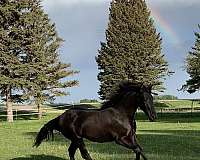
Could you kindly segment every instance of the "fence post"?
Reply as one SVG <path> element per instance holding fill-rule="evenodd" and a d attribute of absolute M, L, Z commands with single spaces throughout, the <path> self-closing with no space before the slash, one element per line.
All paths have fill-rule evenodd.
<path fill-rule="evenodd" d="M 15 116 L 16 118 L 15 119 L 17 120 L 17 107 L 15 110 Z"/>
<path fill-rule="evenodd" d="M 194 99 L 192 100 L 191 109 L 191 117 L 193 114 L 193 109 L 194 103 Z"/>

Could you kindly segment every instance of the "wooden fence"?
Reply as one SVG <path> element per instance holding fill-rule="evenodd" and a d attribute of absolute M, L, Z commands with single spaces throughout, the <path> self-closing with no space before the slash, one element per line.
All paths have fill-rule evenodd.
<path fill-rule="evenodd" d="M 13 108 L 13 116 L 16 121 L 19 118 L 17 117 L 26 116 L 36 116 L 39 114 L 38 111 L 37 107 L 32 105 L 15 105 Z M 159 113 L 162 115 L 165 113 L 191 113 L 191 114 L 196 112 L 200 112 L 200 107 L 194 107 L 192 104 L 191 107 L 167 108 L 156 108 L 157 113 Z M 64 112 L 67 109 L 71 107 L 79 105 L 78 103 L 77 105 L 71 104 L 66 104 L 68 105 L 64 105 L 56 106 L 58 105 L 52 106 L 42 106 L 42 110 L 43 114 L 60 113 L 60 114 Z M 0 107 L 0 121 L 3 117 L 4 119 L 7 117 L 6 112 L 6 108 L 4 107 Z M 86 106 L 89 105 L 91 106 L 91 104 L 85 104 Z M 94 105 L 98 106 L 100 105 L 96 104 Z M 138 111 L 141 112 L 141 110 Z"/>
<path fill-rule="evenodd" d="M 18 117 L 25 116 L 37 116 L 39 114 L 38 111 L 37 107 L 35 106 L 15 105 L 13 108 L 13 117 L 16 121 L 18 118 Z M 52 106 L 47 107 L 45 106 L 41 107 L 42 109 L 42 114 L 45 115 L 43 114 L 58 113 L 63 113 L 64 111 L 65 110 L 70 107 L 74 105 L 66 105 L 64 106 L 58 106 L 54 107 L 56 106 L 50 107 Z M 7 108 L 4 107 L 0 108 L 0 121 L 3 118 L 7 117 L 6 113 L 6 109 Z"/>

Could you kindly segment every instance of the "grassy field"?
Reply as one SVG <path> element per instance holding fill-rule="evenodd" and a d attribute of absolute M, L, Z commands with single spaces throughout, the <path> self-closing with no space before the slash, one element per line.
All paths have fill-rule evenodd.
<path fill-rule="evenodd" d="M 200 104 L 199 101 L 195 100 L 197 101 L 187 100 L 157 100 L 159 101 L 155 101 L 156 107 L 163 108 L 192 108 L 190 107 L 196 108 L 200 108 Z"/>
<path fill-rule="evenodd" d="M 172 113 L 168 114 L 165 114 L 156 121 L 158 122 L 150 122 L 145 119 L 147 118 L 140 114 L 137 115 L 137 121 L 138 129 L 137 133 L 140 144 L 142 145 L 147 156 L 151 160 L 199 160 L 200 154 L 200 113 L 194 113 L 192 116 L 188 113 Z M 60 135 L 56 135 L 55 141 L 44 142 L 39 148 L 32 148 L 33 141 L 35 136 L 37 132 L 43 124 L 57 115 L 58 114 L 48 114 L 40 121 L 32 119 L 33 120 L 18 120 L 11 124 L 4 122 L 0 122 L 0 160 L 61 160 L 68 159 L 67 152 L 67 147 L 69 146 L 69 142 Z M 135 155 L 131 151 L 124 148 L 114 143 L 107 143 L 99 144 L 86 141 L 87 146 L 90 153 L 94 160 L 129 160 L 133 159 Z M 81 160 L 79 150 L 76 155 L 77 160 Z"/>

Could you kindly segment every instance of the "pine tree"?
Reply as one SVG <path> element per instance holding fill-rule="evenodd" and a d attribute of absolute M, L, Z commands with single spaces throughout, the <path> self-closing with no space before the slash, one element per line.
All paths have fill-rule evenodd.
<path fill-rule="evenodd" d="M 106 31 L 106 42 L 101 42 L 101 48 L 98 55 L 96 59 L 100 72 L 98 75 L 98 79 L 101 83 L 99 93 L 102 99 L 106 99 L 113 87 L 113 85 L 117 83 L 122 80 L 127 80 L 131 81 L 135 83 L 142 83 L 148 85 L 157 86 L 157 87 L 162 85 L 162 78 L 168 73 L 167 63 L 164 59 L 164 55 L 161 52 L 161 41 L 160 34 L 156 32 L 150 13 L 144 0 L 113 0 L 111 3 L 108 27 Z"/>
<path fill-rule="evenodd" d="M 196 92 L 196 91 L 200 90 L 200 34 L 199 32 L 195 32 L 196 41 L 195 42 L 194 46 L 192 48 L 192 52 L 191 50 L 187 56 L 186 61 L 186 70 L 190 77 L 191 78 L 187 80 L 185 85 L 183 85 L 183 89 L 188 91 L 190 93 Z M 200 25 L 198 25 L 199 30 L 200 29 Z"/>
<path fill-rule="evenodd" d="M 16 70 L 14 70 L 14 64 L 18 65 L 20 63 L 17 57 L 17 55 L 16 51 L 19 45 L 18 38 L 15 34 L 15 30 L 17 30 L 17 26 L 15 22 L 19 21 L 19 15 L 17 11 L 15 10 L 16 8 L 16 4 L 7 0 L 3 0 L 1 1 L 0 2 L 0 87 L 1 95 L 4 99 L 6 101 L 7 115 L 7 119 L 10 123 L 11 122 L 13 121 L 12 102 L 13 101 L 14 101 L 17 96 L 13 91 L 17 88 L 20 87 L 20 82 L 24 83 L 24 81 L 19 81 L 20 77 L 19 76 L 15 74 Z"/>
<path fill-rule="evenodd" d="M 56 96 L 67 95 L 68 93 L 61 89 L 77 85 L 77 81 L 73 80 L 67 81 L 66 77 L 78 73 L 70 69 L 70 64 L 61 63 L 59 59 L 59 50 L 60 46 L 63 41 L 57 34 L 55 24 L 50 21 L 47 14 L 45 14 L 40 4 L 41 0 L 22 0 L 20 1 L 4 0 L 0 8 L 0 12 L 2 23 L 0 32 L 2 39 L 0 42 L 1 48 L 0 55 L 1 53 L 0 65 L 1 69 L 0 74 L 0 83 L 1 95 L 7 98 L 7 104 L 13 103 L 14 99 L 19 100 L 34 100 L 40 112 L 41 112 L 40 105 L 47 100 L 52 100 Z M 7 105 L 7 108 L 11 108 L 8 110 L 12 113 L 12 107 Z M 8 120 L 12 122 L 12 116 L 8 116 Z M 16 95 L 13 96 L 14 93 L 21 93 Z"/>

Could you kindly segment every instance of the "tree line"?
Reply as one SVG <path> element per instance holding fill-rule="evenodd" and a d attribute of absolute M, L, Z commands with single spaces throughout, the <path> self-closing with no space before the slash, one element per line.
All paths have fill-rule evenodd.
<path fill-rule="evenodd" d="M 7 113 L 7 121 L 13 122 L 12 107 L 12 103 L 17 102 L 32 101 L 37 105 L 39 114 L 41 111 L 41 104 L 47 101 L 53 101 L 56 96 L 69 95 L 65 88 L 73 87 L 79 84 L 77 80 L 68 80 L 68 77 L 78 73 L 78 71 L 72 69 L 70 63 L 64 63 L 60 61 L 60 57 L 59 49 L 64 40 L 58 34 L 54 23 L 49 18 L 42 8 L 41 4 L 41 0 L 22 0 L 18 1 L 8 0 L 1 0 L 0 3 L 0 94 L 2 98 L 6 103 Z M 162 38 L 155 28 L 154 21 L 148 8 L 145 0 L 112 0 L 109 10 L 109 19 L 108 26 L 106 30 L 106 41 L 100 43 L 101 47 L 96 58 L 97 65 L 99 70 L 98 79 L 100 83 L 99 95 L 102 100 L 106 100 L 109 96 L 114 86 L 122 80 L 127 80 L 139 84 L 152 86 L 154 90 L 158 91 L 163 90 L 163 82 L 166 76 L 170 74 L 165 56 L 162 52 Z M 195 32 L 196 40 L 195 45 L 189 53 L 186 59 L 186 69 L 191 78 L 183 85 L 182 90 L 186 90 L 191 93 L 198 91 L 200 86 L 200 34 Z"/>

